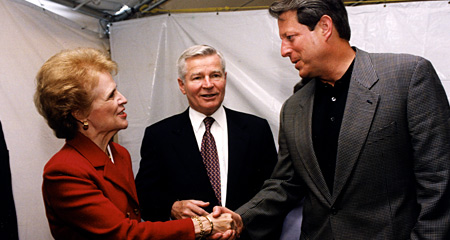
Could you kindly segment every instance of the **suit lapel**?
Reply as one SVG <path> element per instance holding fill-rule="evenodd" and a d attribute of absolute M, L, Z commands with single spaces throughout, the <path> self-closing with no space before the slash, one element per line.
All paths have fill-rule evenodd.
<path fill-rule="evenodd" d="M 123 189 L 123 191 L 127 193 L 134 200 L 137 205 L 138 203 L 137 198 L 137 194 L 134 186 L 131 181 L 134 181 L 134 179 L 129 179 L 127 175 L 125 174 L 128 167 L 124 163 L 125 159 L 115 153 L 114 157 L 115 163 L 114 163 L 107 157 L 105 157 L 104 176 L 104 178 L 108 180 Z"/>
<path fill-rule="evenodd" d="M 379 99 L 379 95 L 369 89 L 377 82 L 378 78 L 376 73 L 373 68 L 371 60 L 367 53 L 357 49 L 354 69 L 352 75 L 341 128 L 338 143 L 338 149 L 333 193 L 333 201 L 336 200 L 349 178 L 356 163 L 357 163 L 358 157 L 366 139 L 370 129 L 371 123 L 376 111 Z"/>
<path fill-rule="evenodd" d="M 245 130 L 246 126 L 240 119 L 240 118 L 229 109 L 225 108 L 227 120 L 228 132 L 228 172 L 227 195 L 227 203 L 229 203 L 229 199 L 233 199 L 232 195 L 233 196 L 237 197 L 234 191 L 239 188 L 238 185 L 241 184 L 239 180 L 244 173 L 241 172 L 244 167 L 245 161 L 243 161 L 243 154 L 245 153 L 249 138 L 248 131 Z"/>
<path fill-rule="evenodd" d="M 114 147 L 111 148 L 113 152 L 115 159 L 116 164 L 113 164 L 106 154 L 96 145 L 91 140 L 80 133 L 77 133 L 77 137 L 67 142 L 72 146 L 84 157 L 92 164 L 95 169 L 103 168 L 103 175 L 105 179 L 113 183 L 118 186 L 132 198 L 137 203 L 137 195 L 134 186 L 130 184 L 130 181 L 134 181 L 134 179 L 129 179 L 125 174 L 127 167 L 124 162 L 125 160 L 118 154 Z"/>
<path fill-rule="evenodd" d="M 127 173 L 126 169 L 130 169 L 132 167 L 126 163 L 127 159 L 124 159 L 123 156 L 119 155 L 113 144 L 110 144 L 111 149 L 111 153 L 114 158 L 114 163 L 109 159 L 106 160 L 105 171 L 104 176 L 105 174 L 105 178 L 112 182 L 120 186 L 126 192 L 130 195 L 138 206 L 137 194 L 133 176 L 128 174 Z"/>
<path fill-rule="evenodd" d="M 171 132 L 174 135 L 169 139 L 172 139 L 173 148 L 177 153 L 178 156 L 183 156 L 178 159 L 187 172 L 191 174 L 192 179 L 197 179 L 196 182 L 202 183 L 206 182 L 211 190 L 213 191 L 211 186 L 209 183 L 209 179 L 201 157 L 199 146 L 198 146 L 189 116 L 189 107 L 186 111 L 180 114 L 176 124 Z M 205 188 L 204 184 L 203 186 L 199 186 L 199 188 Z"/>
<path fill-rule="evenodd" d="M 324 197 L 329 203 L 331 200 L 331 196 L 319 166 L 317 158 L 315 154 L 312 139 L 312 116 L 314 100 L 315 87 L 316 83 L 314 79 L 312 79 L 301 88 L 298 93 L 299 99 L 299 106 L 298 111 L 295 115 L 294 124 L 296 145 L 298 150 L 298 154 L 301 156 L 301 160 L 310 177 L 314 183 L 316 188 L 311 190 L 324 196 Z"/>

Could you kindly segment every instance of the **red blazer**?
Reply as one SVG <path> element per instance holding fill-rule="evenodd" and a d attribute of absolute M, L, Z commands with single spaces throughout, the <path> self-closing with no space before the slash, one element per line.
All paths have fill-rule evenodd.
<path fill-rule="evenodd" d="M 194 227 L 190 219 L 165 222 L 142 222 L 140 214 L 130 157 L 126 149 L 115 143 L 110 144 L 111 150 L 115 163 L 111 161 L 103 151 L 89 139 L 80 133 L 74 139 L 68 140 L 61 150 L 52 157 L 44 168 L 43 195 L 47 216 L 52 234 L 55 239 L 171 239 L 175 240 L 186 239 L 195 239 Z"/>

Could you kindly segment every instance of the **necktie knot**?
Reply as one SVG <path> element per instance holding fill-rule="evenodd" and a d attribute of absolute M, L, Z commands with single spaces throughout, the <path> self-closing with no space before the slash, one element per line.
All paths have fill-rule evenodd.
<path fill-rule="evenodd" d="M 204 122 L 207 133 L 208 132 L 210 131 L 211 126 L 215 120 L 215 119 L 211 117 L 207 117 L 205 118 L 204 118 L 203 122 Z"/>

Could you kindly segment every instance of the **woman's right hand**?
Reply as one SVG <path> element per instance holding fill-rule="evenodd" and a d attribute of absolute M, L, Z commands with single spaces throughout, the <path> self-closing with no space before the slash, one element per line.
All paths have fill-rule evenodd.
<path fill-rule="evenodd" d="M 234 236 L 234 221 L 230 213 L 224 213 L 219 216 L 215 218 L 210 214 L 206 216 L 192 217 L 192 219 L 194 226 L 196 238 L 202 238 L 214 235 L 218 233 L 220 234 L 227 232 L 226 236 L 227 235 Z M 225 239 L 234 239 L 233 237 Z"/>

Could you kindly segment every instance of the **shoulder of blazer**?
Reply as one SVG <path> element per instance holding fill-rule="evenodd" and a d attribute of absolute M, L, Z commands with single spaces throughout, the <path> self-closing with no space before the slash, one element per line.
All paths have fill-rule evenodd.
<path fill-rule="evenodd" d="M 61 149 L 61 150 L 56 153 L 50 159 L 46 164 L 44 168 L 44 175 L 50 174 L 67 175 L 73 175 L 86 174 L 89 172 L 95 172 L 95 169 L 92 163 L 79 152 L 72 146 L 66 143 Z"/>
<path fill-rule="evenodd" d="M 145 132 L 149 131 L 156 132 L 166 132 L 167 130 L 171 130 L 178 131 L 183 128 L 191 126 L 191 124 L 189 116 L 189 108 L 184 111 L 184 112 L 177 114 L 171 116 L 161 120 L 151 125 L 146 128 Z"/>
<path fill-rule="evenodd" d="M 355 66 L 352 75 L 352 79 L 354 79 L 367 88 L 371 88 L 375 82 L 379 80 L 384 81 L 384 80 L 391 81 L 391 78 L 400 75 L 403 77 L 396 77 L 397 81 L 409 80 L 408 76 L 412 76 L 412 75 L 420 61 L 429 61 L 422 57 L 409 54 L 399 53 L 369 53 L 359 49 L 355 48 L 357 52 L 356 53 Z"/>
<path fill-rule="evenodd" d="M 388 72 L 392 72 L 391 69 L 395 69 L 397 71 L 408 71 L 413 72 L 419 63 L 421 61 L 425 61 L 429 62 L 428 60 L 422 57 L 414 55 L 401 53 L 372 53 L 369 54 L 372 61 L 374 67 L 376 72 L 378 73 L 383 71 Z"/>
<path fill-rule="evenodd" d="M 52 168 L 57 171 L 60 169 L 65 169 L 69 170 L 74 171 L 80 170 L 82 167 L 85 171 L 92 168 L 104 166 L 109 159 L 105 153 L 96 145 L 91 140 L 80 133 L 77 133 L 75 137 L 71 140 L 67 140 L 65 145 L 48 161 L 44 169 L 48 170 Z"/>
<path fill-rule="evenodd" d="M 258 116 L 252 114 L 241 112 L 224 107 L 226 114 L 228 123 L 238 121 L 247 123 L 250 122 L 267 122 L 267 120 Z"/>
<path fill-rule="evenodd" d="M 236 136 L 236 134 L 243 136 L 247 134 L 252 131 L 264 131 L 264 133 L 271 130 L 268 121 L 265 119 L 251 114 L 240 112 L 226 108 L 225 108 L 227 119 L 228 128 L 228 132 L 229 136 L 231 135 Z"/>
<path fill-rule="evenodd" d="M 426 59 L 420 56 L 415 55 L 406 53 L 373 53 L 367 52 L 358 48 L 355 48 L 359 57 L 367 57 L 371 59 L 373 63 L 386 65 L 387 63 L 381 61 L 391 60 L 389 59 L 395 60 L 399 62 L 416 62 L 422 59 L 426 60 Z"/>
<path fill-rule="evenodd" d="M 390 69 L 400 70 L 411 69 L 415 67 L 419 61 L 423 60 L 428 61 L 428 60 L 422 57 L 414 55 L 402 53 L 370 53 L 357 48 L 355 48 L 356 52 L 356 61 L 358 61 L 358 68 L 353 68 L 356 70 L 367 71 L 368 68 L 373 68 L 376 73 L 384 72 Z"/>

